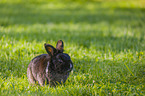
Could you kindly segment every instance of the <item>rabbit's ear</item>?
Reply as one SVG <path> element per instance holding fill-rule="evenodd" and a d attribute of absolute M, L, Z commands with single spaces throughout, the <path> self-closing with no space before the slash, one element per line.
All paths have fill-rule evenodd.
<path fill-rule="evenodd" d="M 56 49 L 51 45 L 45 43 L 44 45 L 47 52 L 51 57 L 52 55 L 53 57 L 54 53 L 56 53 Z"/>
<path fill-rule="evenodd" d="M 56 48 L 59 52 L 63 52 L 63 46 L 64 48 L 63 41 L 62 40 L 58 40 L 56 47 Z"/>

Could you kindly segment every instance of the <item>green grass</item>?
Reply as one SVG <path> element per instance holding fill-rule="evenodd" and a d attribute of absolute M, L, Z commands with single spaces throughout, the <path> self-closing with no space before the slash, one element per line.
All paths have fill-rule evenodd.
<path fill-rule="evenodd" d="M 25 95 L 34 96 L 50 95 L 57 96 L 69 96 L 73 95 L 78 96 L 85 95 L 92 96 L 90 95 L 101 96 L 112 95 L 116 96 L 123 95 L 135 96 L 139 95 L 141 96 L 145 95 L 145 0 L 107 0 L 109 1 L 101 0 L 97 1 L 93 0 L 90 2 L 80 0 L 76 1 L 66 0 L 64 2 L 55 0 L 50 1 L 50 0 L 1 0 L 0 3 L 0 95 L 3 96 L 8 95 L 21 96 Z M 43 87 L 36 85 L 32 86 L 28 83 L 26 71 L 28 65 L 32 58 L 36 56 L 41 54 L 46 53 L 43 44 L 46 42 L 55 46 L 58 39 L 63 39 L 65 46 L 65 52 L 70 55 L 74 64 L 74 69 L 70 76 L 67 80 L 65 84 L 57 86 L 56 88 L 50 87 L 47 85 Z"/>

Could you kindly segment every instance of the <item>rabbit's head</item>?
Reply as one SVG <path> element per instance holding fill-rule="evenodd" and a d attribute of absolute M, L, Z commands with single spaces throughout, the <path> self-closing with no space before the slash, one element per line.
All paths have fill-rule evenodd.
<path fill-rule="evenodd" d="M 69 55 L 65 53 L 63 53 L 63 49 L 64 45 L 62 40 L 59 40 L 57 43 L 56 48 L 55 49 L 52 45 L 48 44 L 44 44 L 46 50 L 50 57 L 50 62 L 49 60 L 50 63 L 49 68 L 52 70 L 56 71 L 58 73 L 62 74 L 70 72 L 73 68 L 73 64 Z"/>

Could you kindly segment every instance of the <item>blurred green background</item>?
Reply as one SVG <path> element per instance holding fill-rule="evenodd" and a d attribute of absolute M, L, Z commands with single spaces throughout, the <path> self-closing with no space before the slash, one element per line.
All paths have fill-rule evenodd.
<path fill-rule="evenodd" d="M 117 96 L 122 95 L 136 95 L 144 96 L 145 94 L 145 33 L 145 0 L 0 0 L 0 69 L 0 93 L 2 96 L 7 95 L 50 95 L 57 96 L 62 95 L 89 96 L 93 95 L 94 96 L 113 95 Z M 56 88 L 52 88 L 47 85 L 43 87 L 37 85 L 31 86 L 28 81 L 26 72 L 28 65 L 32 58 L 36 56 L 41 54 L 46 53 L 43 44 L 48 43 L 56 47 L 56 43 L 61 38 L 65 43 L 64 47 L 65 53 L 69 54 L 74 64 L 74 69 L 70 76 L 65 84 L 57 86 Z"/>

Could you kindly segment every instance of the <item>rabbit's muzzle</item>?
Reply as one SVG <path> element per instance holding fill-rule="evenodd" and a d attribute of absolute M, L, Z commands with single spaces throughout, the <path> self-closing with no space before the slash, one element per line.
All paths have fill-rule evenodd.
<path fill-rule="evenodd" d="M 70 61 L 69 63 L 65 64 L 67 63 L 62 63 L 55 67 L 56 71 L 61 74 L 65 74 L 71 71 L 72 71 L 73 67 L 73 65 Z"/>

